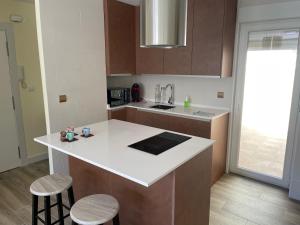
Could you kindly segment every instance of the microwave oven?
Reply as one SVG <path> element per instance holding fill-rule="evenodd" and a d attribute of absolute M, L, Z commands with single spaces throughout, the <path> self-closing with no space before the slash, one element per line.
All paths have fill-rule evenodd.
<path fill-rule="evenodd" d="M 111 107 L 123 105 L 130 103 L 130 88 L 108 88 L 107 91 L 107 102 Z"/>

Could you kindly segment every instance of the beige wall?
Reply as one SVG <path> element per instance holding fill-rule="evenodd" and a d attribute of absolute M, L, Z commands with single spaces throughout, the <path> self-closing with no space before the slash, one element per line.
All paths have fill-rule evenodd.
<path fill-rule="evenodd" d="M 22 105 L 26 144 L 28 159 L 34 156 L 45 152 L 43 146 L 34 143 L 33 138 L 39 136 L 44 135 L 46 132 L 44 111 L 41 79 L 39 61 L 37 41 L 35 15 L 35 8 L 33 3 L 31 3 L 13 0 L 0 0 L 0 22 L 9 22 L 9 15 L 14 14 L 22 15 L 24 18 L 24 23 L 13 23 L 17 61 L 18 65 L 22 65 L 24 66 L 26 82 L 28 86 L 27 90 L 20 87 L 20 92 Z M 33 90 L 29 89 L 33 88 Z"/>

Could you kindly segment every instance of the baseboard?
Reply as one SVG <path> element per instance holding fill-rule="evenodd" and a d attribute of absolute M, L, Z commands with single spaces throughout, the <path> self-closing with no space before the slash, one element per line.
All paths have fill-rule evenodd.
<path fill-rule="evenodd" d="M 300 180 L 293 180 L 290 182 L 289 197 L 292 199 L 299 200 L 300 202 Z"/>
<path fill-rule="evenodd" d="M 35 155 L 28 157 L 25 161 L 24 159 L 23 166 L 38 162 L 44 160 L 48 159 L 48 152 L 44 152 L 46 153 L 43 153 Z"/>

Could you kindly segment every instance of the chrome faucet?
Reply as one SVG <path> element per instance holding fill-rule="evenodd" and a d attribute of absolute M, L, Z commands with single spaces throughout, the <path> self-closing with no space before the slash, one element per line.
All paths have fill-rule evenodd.
<path fill-rule="evenodd" d="M 168 87 L 172 88 L 171 89 L 171 95 L 168 101 L 168 102 L 170 105 L 174 105 L 175 99 L 175 95 L 174 97 L 175 93 L 175 85 L 173 84 L 167 84 L 165 88 L 167 90 Z"/>

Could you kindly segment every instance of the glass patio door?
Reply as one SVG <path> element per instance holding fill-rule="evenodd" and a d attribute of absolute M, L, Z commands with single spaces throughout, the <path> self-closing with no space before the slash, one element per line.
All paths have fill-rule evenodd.
<path fill-rule="evenodd" d="M 294 114 L 297 115 L 298 97 L 293 89 L 299 89 L 295 83 L 298 54 L 299 36 L 299 28 L 291 26 L 281 27 L 277 23 L 275 26 L 268 24 L 260 24 L 258 25 L 248 25 L 242 26 L 240 36 L 240 48 L 238 64 L 238 76 L 244 78 L 237 80 L 236 93 L 236 103 L 237 111 L 233 123 L 237 123 L 233 132 L 236 137 L 233 146 L 235 149 L 231 164 L 231 170 L 237 173 L 270 183 L 282 186 L 287 186 L 288 182 L 288 173 L 293 143 L 293 134 L 295 131 L 293 124 Z"/>

